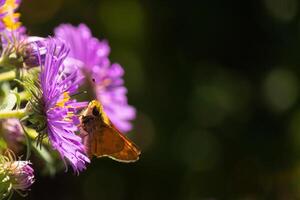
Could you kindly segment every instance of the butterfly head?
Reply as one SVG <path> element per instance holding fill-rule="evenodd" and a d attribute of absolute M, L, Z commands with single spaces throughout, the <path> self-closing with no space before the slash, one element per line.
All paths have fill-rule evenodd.
<path fill-rule="evenodd" d="M 105 112 L 104 111 L 102 104 L 98 101 L 97 100 L 92 100 L 84 111 L 82 115 L 85 118 L 98 118 L 102 120 L 106 123 L 109 123 L 109 120 Z"/>
<path fill-rule="evenodd" d="M 99 101 L 94 100 L 90 102 L 86 108 L 83 113 L 83 116 L 89 116 L 93 117 L 91 116 L 97 117 L 101 116 L 102 112 L 103 114 L 103 108 Z"/>

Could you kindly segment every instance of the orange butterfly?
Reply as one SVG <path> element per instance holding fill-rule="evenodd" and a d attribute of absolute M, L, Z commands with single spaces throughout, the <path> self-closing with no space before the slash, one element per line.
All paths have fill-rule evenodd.
<path fill-rule="evenodd" d="M 134 162 L 138 160 L 141 152 L 137 146 L 117 129 L 111 122 L 105 113 L 102 106 L 100 102 L 94 100 L 89 103 L 88 107 L 84 110 L 80 119 L 81 123 L 81 133 L 83 136 L 83 140 L 85 145 L 87 149 L 87 152 L 90 158 L 93 156 L 102 157 L 109 157 L 117 161 L 122 162 Z"/>

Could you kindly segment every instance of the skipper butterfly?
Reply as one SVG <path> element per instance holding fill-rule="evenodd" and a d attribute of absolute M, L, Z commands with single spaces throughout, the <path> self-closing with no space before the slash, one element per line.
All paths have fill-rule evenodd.
<path fill-rule="evenodd" d="M 114 160 L 121 162 L 134 162 L 138 160 L 141 153 L 140 149 L 129 139 L 118 130 L 112 123 L 107 116 L 103 109 L 103 107 L 99 101 L 94 100 L 89 103 L 87 108 L 82 112 L 82 116 L 80 118 L 81 123 L 80 127 L 83 140 L 85 146 L 88 154 L 91 159 L 93 156 L 100 157 L 108 157 Z"/>

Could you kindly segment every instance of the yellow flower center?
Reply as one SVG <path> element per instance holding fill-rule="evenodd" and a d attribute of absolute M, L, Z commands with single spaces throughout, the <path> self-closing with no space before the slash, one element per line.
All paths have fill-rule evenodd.
<path fill-rule="evenodd" d="M 19 5 L 19 4 L 16 3 L 16 0 L 6 0 L 5 4 L 0 8 L 0 14 L 2 14 L 6 13 L 5 17 L 2 20 L 5 26 L 8 30 L 15 30 L 21 26 L 21 22 L 19 22 L 20 13 L 14 13 L 15 9 L 17 9 Z"/>
<path fill-rule="evenodd" d="M 64 92 L 63 95 L 63 99 L 57 102 L 56 105 L 58 107 L 67 107 L 68 109 L 68 106 L 65 106 L 65 103 L 70 100 L 70 97 L 68 92 Z M 74 117 L 74 112 L 69 111 L 68 110 L 67 115 L 64 119 L 66 121 L 71 122 L 72 120 L 73 115 Z"/>
<path fill-rule="evenodd" d="M 63 95 L 63 99 L 57 102 L 56 105 L 56 106 L 60 107 L 64 107 L 66 102 L 70 100 L 70 97 L 68 92 L 64 92 Z"/>

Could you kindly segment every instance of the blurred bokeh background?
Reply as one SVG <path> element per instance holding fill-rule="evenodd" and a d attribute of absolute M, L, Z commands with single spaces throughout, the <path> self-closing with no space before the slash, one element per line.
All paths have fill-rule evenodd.
<path fill-rule="evenodd" d="M 94 35 L 101 39 L 108 39 L 112 49 L 110 60 L 120 63 L 126 70 L 125 81 L 128 88 L 129 103 L 137 108 L 138 113 L 134 130 L 128 134 L 143 150 L 140 161 L 133 164 L 122 164 L 106 159 L 95 159 L 85 172 L 78 176 L 73 176 L 71 170 L 67 173 L 62 172 L 51 178 L 39 175 L 27 199 L 40 200 L 144 200 L 163 199 L 210 200 L 223 199 L 254 200 L 269 199 L 287 200 L 300 199 L 300 29 L 300 2 L 296 0 L 212 0 L 208 1 L 194 0 L 181 1 L 167 0 L 23 0 L 21 8 L 21 20 L 31 35 L 51 36 L 55 27 L 62 23 L 71 23 L 76 25 L 84 21 L 92 30 Z"/>

